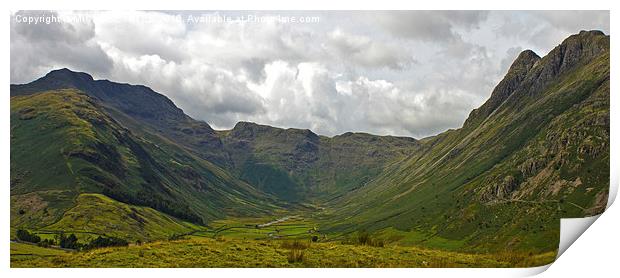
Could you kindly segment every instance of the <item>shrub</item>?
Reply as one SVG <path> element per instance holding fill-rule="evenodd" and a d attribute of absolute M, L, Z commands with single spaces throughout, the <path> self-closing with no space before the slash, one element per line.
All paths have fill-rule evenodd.
<path fill-rule="evenodd" d="M 28 232 L 27 230 L 23 230 L 21 229 L 16 232 L 16 236 L 18 240 L 34 243 L 37 243 L 41 241 L 41 239 L 40 237 L 33 233 Z"/>
<path fill-rule="evenodd" d="M 290 263 L 302 262 L 304 259 L 304 250 L 294 249 L 289 252 L 287 260 Z"/>
<path fill-rule="evenodd" d="M 361 245 L 368 245 L 372 240 L 369 233 L 365 232 L 362 232 L 358 234 L 358 244 Z"/>
<path fill-rule="evenodd" d="M 357 244 L 360 245 L 365 245 L 375 247 L 384 247 L 385 243 L 385 241 L 381 239 L 373 238 L 369 233 L 364 231 L 365 232 L 362 232 L 358 233 Z"/>

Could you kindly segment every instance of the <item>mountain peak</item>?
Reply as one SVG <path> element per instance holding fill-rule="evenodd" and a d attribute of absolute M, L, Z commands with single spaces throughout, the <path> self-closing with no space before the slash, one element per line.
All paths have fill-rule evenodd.
<path fill-rule="evenodd" d="M 528 49 L 521 52 L 514 61 L 509 69 L 508 73 L 525 70 L 526 71 L 527 71 L 532 68 L 535 64 L 537 62 L 542 58 L 533 51 Z"/>
<path fill-rule="evenodd" d="M 59 69 L 53 70 L 46 74 L 43 78 L 51 78 L 56 79 L 73 80 L 88 81 L 92 81 L 94 80 L 92 76 L 86 73 L 73 71 L 67 68 L 63 68 Z"/>
<path fill-rule="evenodd" d="M 569 50 L 577 51 L 586 49 L 596 53 L 593 54 L 596 54 L 602 50 L 609 50 L 609 36 L 598 30 L 594 30 L 588 31 L 583 30 L 576 34 L 572 35 L 565 39 L 560 45 L 560 47 L 564 46 Z"/>
<path fill-rule="evenodd" d="M 578 35 L 579 36 L 605 36 L 605 35 L 602 31 L 598 30 L 581 30 Z"/>

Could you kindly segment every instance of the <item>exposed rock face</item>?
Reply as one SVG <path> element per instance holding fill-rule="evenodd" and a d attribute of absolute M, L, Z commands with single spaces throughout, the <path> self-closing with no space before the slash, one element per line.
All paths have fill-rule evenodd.
<path fill-rule="evenodd" d="M 561 44 L 555 48 L 541 61 L 541 58 L 531 50 L 526 50 L 521 53 L 513 63 L 504 78 L 495 88 L 492 93 L 490 98 L 479 108 L 472 111 L 464 124 L 465 128 L 475 127 L 483 121 L 516 91 L 522 91 L 518 94 L 529 95 L 536 94 L 542 90 L 559 75 L 571 70 L 576 66 L 580 64 L 586 64 L 603 52 L 609 50 L 609 37 L 598 31 L 581 31 L 579 34 L 573 35 L 568 38 Z"/>
<path fill-rule="evenodd" d="M 463 126 L 468 127 L 479 124 L 504 102 L 518 87 L 527 75 L 530 70 L 541 59 L 537 54 L 530 50 L 525 50 L 519 55 L 510 67 L 508 72 L 500 83 L 495 88 L 492 93 L 490 98 L 479 108 L 472 111 Z"/>
<path fill-rule="evenodd" d="M 486 189 L 481 196 L 482 201 L 487 202 L 492 201 L 490 202 L 497 201 L 505 201 L 511 198 L 512 193 L 518 190 L 519 185 L 515 177 L 508 175 L 498 181 L 494 182 L 494 184 Z"/>
<path fill-rule="evenodd" d="M 530 177 L 536 175 L 540 170 L 544 168 L 546 163 L 544 159 L 538 158 L 530 158 L 522 164 L 521 163 L 520 170 L 521 172 L 524 177 Z"/>
<path fill-rule="evenodd" d="M 541 67 L 535 67 L 529 76 L 523 83 L 524 87 L 522 90 L 528 95 L 532 95 L 538 93 L 557 78 L 556 77 L 573 69 L 577 66 L 587 64 L 602 53 L 609 50 L 609 37 L 598 31 L 582 31 L 578 34 L 570 36 L 548 54 L 540 63 Z"/>

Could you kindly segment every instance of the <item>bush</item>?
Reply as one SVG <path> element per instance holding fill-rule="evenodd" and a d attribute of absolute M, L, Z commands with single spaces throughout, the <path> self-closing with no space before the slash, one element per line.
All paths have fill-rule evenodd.
<path fill-rule="evenodd" d="M 362 232 L 358 234 L 358 244 L 361 245 L 368 245 L 372 240 L 370 236 L 371 235 L 366 232 Z"/>
<path fill-rule="evenodd" d="M 291 263 L 302 262 L 304 259 L 304 250 L 294 249 L 289 252 L 287 259 L 289 263 Z"/>
<path fill-rule="evenodd" d="M 18 240 L 34 243 L 37 243 L 41 241 L 41 238 L 37 235 L 33 233 L 31 233 L 26 230 L 23 230 L 21 229 L 16 232 L 16 236 Z"/>
<path fill-rule="evenodd" d="M 365 232 L 362 232 L 358 233 L 357 244 L 360 245 L 365 245 L 375 247 L 384 247 L 385 243 L 385 241 L 381 239 L 373 238 L 372 237 L 369 233 L 364 231 Z"/>

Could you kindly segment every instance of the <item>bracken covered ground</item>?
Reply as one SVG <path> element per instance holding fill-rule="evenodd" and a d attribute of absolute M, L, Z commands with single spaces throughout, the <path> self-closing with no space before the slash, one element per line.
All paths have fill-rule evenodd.
<path fill-rule="evenodd" d="M 21 243 L 11 243 L 11 267 L 496 267 L 537 266 L 551 263 L 556 256 L 553 252 L 535 255 L 513 253 L 507 254 L 468 254 L 398 246 L 377 247 L 362 245 L 345 244 L 337 242 L 319 243 L 280 241 L 219 239 L 201 238 L 191 238 L 175 241 L 163 241 L 125 247 L 105 248 L 81 252 L 68 252 L 43 248 Z M 43 249 L 47 253 L 38 255 L 27 255 L 38 252 L 32 249 Z"/>

